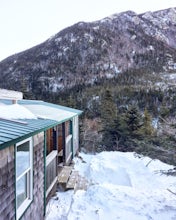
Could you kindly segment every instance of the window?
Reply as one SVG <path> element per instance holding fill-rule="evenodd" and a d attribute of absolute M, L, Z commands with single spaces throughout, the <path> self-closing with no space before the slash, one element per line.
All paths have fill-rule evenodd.
<path fill-rule="evenodd" d="M 16 209 L 17 219 L 19 219 L 22 215 L 32 200 L 33 188 L 33 155 L 32 138 L 29 138 L 16 144 Z"/>

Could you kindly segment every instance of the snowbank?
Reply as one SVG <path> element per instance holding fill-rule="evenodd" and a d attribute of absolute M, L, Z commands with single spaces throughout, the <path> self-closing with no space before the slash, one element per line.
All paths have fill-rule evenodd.
<path fill-rule="evenodd" d="M 176 219 L 176 196 L 167 190 L 170 189 L 175 192 L 176 190 L 176 178 L 171 176 L 161 175 L 160 170 L 166 170 L 174 168 L 157 160 L 152 160 L 147 157 L 139 157 L 133 153 L 111 152 L 103 152 L 96 155 L 79 154 L 83 158 L 83 163 L 79 158 L 75 159 L 75 169 L 78 170 L 81 175 L 86 177 L 89 181 L 90 185 L 86 191 L 78 190 L 75 194 L 71 191 L 64 193 L 58 192 L 56 196 L 59 200 L 59 203 L 57 200 L 51 199 L 47 209 L 48 211 L 46 220 L 56 219 L 81 220 L 113 220 L 117 219 L 124 220 L 172 220 Z M 67 193 L 69 193 L 69 199 L 64 206 L 62 199 L 68 197 Z M 56 206 L 59 207 L 57 212 L 52 210 L 56 210 Z"/>

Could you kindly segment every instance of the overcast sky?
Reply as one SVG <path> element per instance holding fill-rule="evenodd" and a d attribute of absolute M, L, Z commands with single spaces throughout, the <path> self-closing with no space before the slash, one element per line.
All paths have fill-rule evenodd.
<path fill-rule="evenodd" d="M 13 54 L 29 48 L 44 41 L 66 27 L 80 21 L 94 21 L 119 12 L 130 10 L 140 13 L 148 11 L 152 11 L 169 8 L 170 7 L 176 7 L 176 0 L 0 0 L 0 60 L 1 60 Z"/>

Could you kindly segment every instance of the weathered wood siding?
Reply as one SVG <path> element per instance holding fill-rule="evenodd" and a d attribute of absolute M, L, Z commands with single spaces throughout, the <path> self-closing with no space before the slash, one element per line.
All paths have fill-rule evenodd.
<path fill-rule="evenodd" d="M 34 167 L 33 165 L 34 180 L 33 178 L 34 183 L 33 196 L 33 201 L 32 203 L 25 213 L 22 218 L 22 220 L 30 220 L 28 219 L 43 220 L 44 218 L 44 173 L 44 156 L 43 152 L 44 148 L 44 134 L 43 132 L 34 136 L 33 140 L 34 146 L 33 155 L 34 153 L 33 161 Z"/>
<path fill-rule="evenodd" d="M 14 146 L 11 146 L 0 151 L 0 219 L 3 220 L 10 220 L 15 219 L 15 173 L 14 153 Z"/>

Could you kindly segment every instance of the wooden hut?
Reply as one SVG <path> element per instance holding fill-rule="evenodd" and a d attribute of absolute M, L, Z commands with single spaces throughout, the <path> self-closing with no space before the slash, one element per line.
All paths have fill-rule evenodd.
<path fill-rule="evenodd" d="M 29 100 L 23 100 L 20 93 L 8 92 L 11 94 L 3 93 L 0 89 L 0 218 L 6 220 L 17 219 L 33 219 L 40 220 L 44 219 L 46 204 L 51 193 L 55 191 L 57 182 L 58 167 L 58 163 L 69 164 L 69 163 L 76 153 L 79 147 L 78 117 L 81 113 L 81 111 L 74 109 L 41 101 Z"/>

